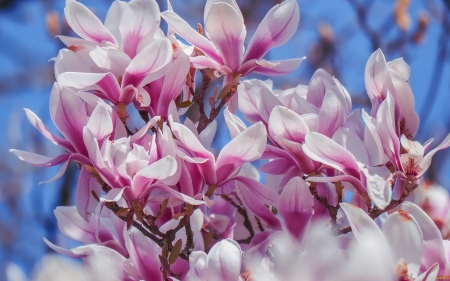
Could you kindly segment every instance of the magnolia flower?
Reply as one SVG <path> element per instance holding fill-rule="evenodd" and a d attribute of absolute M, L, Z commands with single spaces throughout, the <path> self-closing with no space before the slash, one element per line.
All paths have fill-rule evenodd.
<path fill-rule="evenodd" d="M 242 254 L 241 249 L 238 243 L 231 239 L 223 239 L 212 247 L 208 254 L 197 251 L 192 253 L 189 258 L 190 269 L 189 278 L 190 281 L 237 281 L 242 280 L 240 277 L 242 258 Z"/>
<path fill-rule="evenodd" d="M 195 68 L 201 68 L 210 67 L 228 75 L 235 73 L 244 76 L 253 71 L 259 73 L 267 75 L 279 75 L 287 73 L 297 68 L 303 59 L 297 59 L 269 62 L 261 59 L 270 49 L 285 44 L 295 32 L 300 18 L 298 4 L 293 0 L 288 0 L 272 8 L 260 24 L 244 54 L 244 43 L 246 35 L 246 30 L 242 13 L 234 0 L 221 1 L 213 0 L 207 0 L 204 13 L 205 34 L 209 39 L 192 28 L 173 11 L 163 11 L 162 16 L 173 30 L 182 37 L 202 51 L 207 57 L 201 56 L 190 58 Z"/>

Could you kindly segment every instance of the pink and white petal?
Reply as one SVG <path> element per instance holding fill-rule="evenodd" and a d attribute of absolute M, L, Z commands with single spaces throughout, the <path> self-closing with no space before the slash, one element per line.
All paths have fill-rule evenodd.
<path fill-rule="evenodd" d="M 127 4 L 126 2 L 122 1 L 115 0 L 111 5 L 107 12 L 105 20 L 104 25 L 111 33 L 115 37 L 118 46 L 122 46 L 122 40 L 121 35 L 119 30 L 120 20 L 122 16 L 123 11 Z"/>
<path fill-rule="evenodd" d="M 313 105 L 319 109 L 322 105 L 323 101 L 327 88 L 331 87 L 336 85 L 336 83 L 332 76 L 322 69 L 318 69 L 313 75 L 309 83 L 306 96 L 306 100 Z"/>
<path fill-rule="evenodd" d="M 347 128 L 341 127 L 333 133 L 332 139 L 337 143 L 348 150 L 348 151 L 354 155 L 356 160 L 360 163 L 367 165 L 369 165 L 369 158 L 367 150 L 363 142 L 355 132 Z"/>
<path fill-rule="evenodd" d="M 359 109 L 359 108 L 354 110 L 351 114 L 347 116 L 344 126 L 344 127 L 348 128 L 357 134 L 362 141 L 364 138 L 364 126 L 361 119 L 361 109 Z"/>
<path fill-rule="evenodd" d="M 363 194 L 367 193 L 367 190 L 360 180 L 352 176 L 346 175 L 339 175 L 341 176 L 327 177 L 308 177 L 306 181 L 311 182 L 333 182 L 342 181 L 349 182 L 355 189 L 355 190 L 361 194 Z"/>
<path fill-rule="evenodd" d="M 336 130 L 344 125 L 347 114 L 345 107 L 344 100 L 337 87 L 330 87 L 326 89 L 326 90 L 322 105 L 319 112 L 317 128 L 317 132 L 329 137 L 332 137 Z"/>
<path fill-rule="evenodd" d="M 307 57 L 302 57 L 304 58 L 298 58 L 283 60 L 270 61 L 269 64 L 260 61 L 256 62 L 261 65 L 254 68 L 253 71 L 254 72 L 265 75 L 270 76 L 278 76 L 287 74 L 297 69 L 300 65 L 306 58 Z"/>
<path fill-rule="evenodd" d="M 426 271 L 420 275 L 415 278 L 414 281 L 433 281 L 438 280 L 438 275 L 443 275 L 438 272 L 441 272 L 440 267 L 438 262 L 436 262 Z"/>
<path fill-rule="evenodd" d="M 450 134 L 448 134 L 444 140 L 435 148 L 426 154 L 420 164 L 421 172 L 419 176 L 423 174 L 429 167 L 431 164 L 432 156 L 433 158 L 434 154 L 440 150 L 447 148 L 450 146 Z"/>
<path fill-rule="evenodd" d="M 393 71 L 400 75 L 405 81 L 409 81 L 410 75 L 410 68 L 408 64 L 402 59 L 404 58 L 400 58 L 387 62 L 387 64 L 388 68 Z"/>
<path fill-rule="evenodd" d="M 369 161 L 370 166 L 375 166 L 384 164 L 387 162 L 383 147 L 382 141 L 379 134 L 377 130 L 377 121 L 366 113 L 364 108 L 362 112 L 362 117 L 364 121 L 365 125 L 364 134 L 364 144 L 367 150 Z"/>
<path fill-rule="evenodd" d="M 37 154 L 19 150 L 14 149 L 10 149 L 9 152 L 13 153 L 14 155 L 22 161 L 26 162 L 34 166 L 39 167 L 46 167 L 55 166 L 64 162 L 68 160 L 70 156 L 70 154 L 68 153 L 64 153 L 57 156 L 53 158 L 48 157 Z"/>
<path fill-rule="evenodd" d="M 142 83 L 145 79 L 147 75 L 160 70 L 170 62 L 172 58 L 172 46 L 170 41 L 166 38 L 162 38 L 156 40 L 143 49 L 140 53 L 135 56 L 126 69 L 123 79 L 122 86 L 131 85 L 138 87 L 143 86 Z M 148 83 L 152 81 L 146 81 Z"/>
<path fill-rule="evenodd" d="M 132 0 L 125 6 L 120 19 L 119 29 L 122 37 L 122 50 L 132 58 L 136 56 L 137 46 L 143 37 L 158 27 L 160 22 L 160 18 L 159 7 L 156 1 L 150 0 Z"/>
<path fill-rule="evenodd" d="M 245 130 L 229 142 L 220 152 L 216 162 L 217 180 L 219 182 L 223 181 L 232 175 L 242 164 L 259 159 L 263 153 L 266 146 L 267 138 L 266 128 L 260 121 Z"/>
<path fill-rule="evenodd" d="M 58 81 L 59 85 L 68 87 L 72 87 L 78 89 L 86 91 L 91 90 L 95 90 L 100 92 L 102 98 L 106 98 L 115 104 L 119 103 L 120 87 L 116 77 L 111 73 L 85 73 L 65 72 L 58 76 Z"/>
<path fill-rule="evenodd" d="M 208 160 L 203 164 L 199 166 L 203 175 L 207 181 L 208 184 L 213 184 L 217 183 L 216 175 L 215 170 L 215 159 L 212 153 L 205 149 L 202 145 L 198 139 L 191 130 L 181 124 L 170 121 L 172 131 L 176 137 L 182 144 L 191 154 L 189 158 L 194 160 L 200 158 Z M 189 156 L 184 153 L 186 156 Z"/>
<path fill-rule="evenodd" d="M 267 88 L 261 88 L 260 94 L 260 98 L 258 99 L 257 100 L 257 105 L 259 113 L 264 123 L 268 124 L 271 113 L 275 107 L 280 106 L 282 106 L 282 104 L 274 94 L 272 91 Z"/>
<path fill-rule="evenodd" d="M 217 123 L 214 119 L 199 135 L 199 140 L 203 146 L 204 147 L 207 149 L 210 149 L 211 147 L 217 131 Z"/>
<path fill-rule="evenodd" d="M 389 91 L 385 100 L 381 104 L 377 112 L 377 129 L 380 137 L 382 141 L 384 147 L 384 151 L 386 155 L 389 159 L 400 171 L 401 168 L 400 153 L 400 143 L 398 135 L 396 128 L 397 119 L 395 115 L 395 101 L 393 96 Z"/>
<path fill-rule="evenodd" d="M 182 89 L 186 82 L 186 76 L 190 68 L 189 62 L 187 56 L 181 55 L 171 63 L 167 72 L 164 77 L 164 80 L 157 107 L 156 114 L 163 118 L 167 119 L 168 115 L 168 109 L 170 102 L 175 100 L 181 93 Z"/>
<path fill-rule="evenodd" d="M 36 128 L 41 134 L 53 143 L 60 146 L 68 151 L 72 152 L 76 152 L 75 151 L 71 143 L 67 140 L 59 137 L 52 134 L 41 120 L 35 113 L 30 110 L 26 108 L 24 108 L 27 117 L 32 126 Z"/>
<path fill-rule="evenodd" d="M 352 232 L 357 240 L 361 240 L 368 236 L 376 238 L 377 242 L 380 243 L 380 246 L 384 246 L 384 249 L 388 249 L 387 241 L 382 232 L 375 222 L 361 209 L 357 206 L 345 203 L 339 203 L 346 216 L 351 228 L 352 228 Z"/>
<path fill-rule="evenodd" d="M 211 5 L 205 23 L 205 30 L 216 47 L 225 64 L 234 72 L 238 70 L 243 58 L 243 47 L 246 35 L 246 30 L 243 19 L 241 14 L 234 9 L 234 7 L 224 2 L 218 2 Z"/>
<path fill-rule="evenodd" d="M 74 258 L 83 258 L 88 256 L 90 254 L 87 252 L 85 252 L 84 249 L 88 249 L 92 246 L 90 245 L 86 246 L 82 246 L 78 248 L 76 248 L 71 250 L 65 249 L 54 244 L 45 238 L 44 237 L 44 241 L 47 245 L 49 247 L 53 250 L 63 255 Z M 79 251 L 76 252 L 78 253 L 74 253 L 74 250 L 76 249 L 78 250 L 82 248 L 83 250 Z"/>
<path fill-rule="evenodd" d="M 259 171 L 269 174 L 276 175 L 284 174 L 288 172 L 291 167 L 293 166 L 291 162 L 285 159 L 273 159 L 259 168 Z"/>
<path fill-rule="evenodd" d="M 88 122 L 87 122 L 86 126 L 94 136 L 97 140 L 101 141 L 109 137 L 113 131 L 113 124 L 109 107 L 104 103 L 99 103 L 95 108 L 90 117 Z"/>
<path fill-rule="evenodd" d="M 177 163 L 175 158 L 171 156 L 167 156 L 162 158 L 156 162 L 152 163 L 147 167 L 141 170 L 134 176 L 133 181 L 133 187 L 138 194 L 143 190 L 136 190 L 138 188 L 144 188 L 146 183 L 150 181 L 155 179 L 161 181 L 173 175 L 177 170 Z"/>
<path fill-rule="evenodd" d="M 394 89 L 390 78 L 388 69 L 384 55 L 380 48 L 371 55 L 366 65 L 364 79 L 367 93 L 373 105 L 375 101 L 380 101 L 384 100 L 387 96 L 387 92 L 390 91 L 392 92 Z"/>
<path fill-rule="evenodd" d="M 299 177 L 293 177 L 286 185 L 281 193 L 277 202 L 277 209 L 284 222 L 284 226 L 296 241 L 301 242 L 310 224 L 311 219 L 313 215 L 313 208 L 314 202 L 307 183 Z"/>
<path fill-rule="evenodd" d="M 269 226 L 273 231 L 277 231 L 282 229 L 281 223 L 265 205 L 259 200 L 260 198 L 256 194 L 249 190 L 245 184 L 240 181 L 236 181 L 236 190 L 239 196 L 243 201 L 246 207 Z"/>
<path fill-rule="evenodd" d="M 84 244 L 94 244 L 98 242 L 95 234 L 97 226 L 97 220 L 92 220 L 89 222 L 85 221 L 78 213 L 75 207 L 65 207 L 60 206 L 55 209 L 54 212 L 60 230 L 63 234 L 69 238 L 83 243 Z"/>
<path fill-rule="evenodd" d="M 233 7 L 238 14 L 239 14 L 243 21 L 244 19 L 242 13 L 240 9 L 235 0 L 207 0 L 204 11 L 204 23 L 206 23 L 207 17 L 213 4 L 220 2 L 226 3 Z"/>
<path fill-rule="evenodd" d="M 392 192 L 391 184 L 392 176 L 389 171 L 384 165 L 380 167 L 369 167 L 362 170 L 366 178 L 366 185 L 368 194 L 370 198 L 376 207 L 383 210 L 388 206 L 391 200 Z"/>
<path fill-rule="evenodd" d="M 119 77 L 123 75 L 126 69 L 131 61 L 130 57 L 125 53 L 123 51 L 112 48 L 104 48 L 98 46 L 88 54 L 98 67 L 107 72 L 112 73 L 115 77 Z"/>
<path fill-rule="evenodd" d="M 420 270 L 421 264 L 421 259 L 423 251 L 423 235 L 417 222 L 413 216 L 404 210 L 399 210 L 387 217 L 383 225 L 383 233 L 391 248 L 394 260 L 398 262 L 402 259 L 406 262 L 408 269 L 408 275 L 417 276 Z"/>
<path fill-rule="evenodd" d="M 163 280 L 161 271 L 160 270 L 161 265 L 158 256 L 161 250 L 161 248 L 154 242 L 150 239 L 144 236 L 140 231 L 133 227 L 129 232 L 124 234 L 126 243 L 126 247 L 128 251 L 130 258 L 135 266 L 136 266 L 140 274 L 142 279 L 149 280 L 153 280 L 157 281 L 159 280 Z"/>
<path fill-rule="evenodd" d="M 221 68 L 220 67 L 217 63 L 205 56 L 198 56 L 194 57 L 189 57 L 189 61 L 192 67 L 199 69 L 211 68 L 212 69 L 218 70 Z"/>
<path fill-rule="evenodd" d="M 99 203 L 95 197 L 94 199 L 93 193 L 95 193 L 97 197 L 100 197 L 102 191 L 102 187 L 94 177 L 86 170 L 85 166 L 83 166 L 80 173 L 77 186 L 76 193 L 76 207 L 79 215 L 87 222 L 88 222 L 91 215 Z"/>
<path fill-rule="evenodd" d="M 237 181 L 244 186 L 257 197 L 260 202 L 267 205 L 275 206 L 277 203 L 279 196 L 277 192 L 265 185 L 256 180 L 256 179 L 241 175 L 234 177 L 231 180 Z"/>
<path fill-rule="evenodd" d="M 260 93 L 262 88 L 267 88 L 267 85 L 263 81 L 256 79 L 248 80 L 243 81 L 238 85 L 237 89 L 237 93 L 239 101 L 239 109 L 243 115 L 249 122 L 254 123 L 261 121 L 268 123 L 268 121 L 261 118 L 259 111 L 258 105 L 258 101 L 260 98 Z"/>
<path fill-rule="evenodd" d="M 401 209 L 404 210 L 413 216 L 417 222 L 420 228 L 423 235 L 423 253 L 421 262 L 424 267 L 428 268 L 434 266 L 434 263 L 438 263 L 439 267 L 439 274 L 444 276 L 447 263 L 446 257 L 445 255 L 444 244 L 441 233 L 431 218 L 420 208 L 412 202 L 405 202 L 401 205 Z"/>
<path fill-rule="evenodd" d="M 404 80 L 405 79 L 395 72 L 390 69 L 390 75 L 393 86 L 395 90 L 395 99 L 399 108 L 400 118 L 400 122 L 405 122 L 404 133 L 408 132 L 412 137 L 417 133 L 420 123 L 420 119 L 418 115 L 415 110 L 415 105 L 414 96 L 411 88 L 409 82 Z"/>
<path fill-rule="evenodd" d="M 359 167 L 355 158 L 350 152 L 329 138 L 321 134 L 314 132 L 308 134 L 305 138 L 305 142 L 302 147 L 304 152 L 307 156 L 313 160 L 324 164 L 334 168 L 340 171 L 359 179 L 360 175 Z"/>
<path fill-rule="evenodd" d="M 104 40 L 113 44 L 117 44 L 117 43 L 114 37 L 111 33 L 93 13 L 86 7 L 82 4 L 74 0 L 67 0 L 64 10 L 66 20 L 69 25 L 79 36 L 83 38 L 94 42 L 100 45 Z"/>
<path fill-rule="evenodd" d="M 194 281 L 200 281 L 207 280 L 208 276 L 207 270 L 206 267 L 207 254 L 205 252 L 199 251 L 193 251 L 189 256 L 189 262 L 190 266 L 189 275 L 189 280 Z"/>
<path fill-rule="evenodd" d="M 303 143 L 305 136 L 309 133 L 309 129 L 307 125 L 304 121 L 301 116 L 289 109 L 282 106 L 276 106 L 272 111 L 269 118 L 268 123 L 268 129 L 270 136 L 274 139 L 282 138 L 291 141 L 295 142 L 299 144 Z"/>
<path fill-rule="evenodd" d="M 223 62 L 216 49 L 212 42 L 192 28 L 186 21 L 172 11 L 166 11 L 162 13 L 161 12 L 161 16 L 175 32 L 183 38 L 190 43 L 194 45 L 198 48 L 217 64 L 222 65 Z"/>
<path fill-rule="evenodd" d="M 245 61 L 253 59 L 260 59 L 271 49 L 285 44 L 296 32 L 300 18 L 300 11 L 296 0 L 286 0 L 272 8 L 266 15 L 259 25 L 247 49 L 244 60 Z"/>
<path fill-rule="evenodd" d="M 247 129 L 247 127 L 243 121 L 238 117 L 234 114 L 229 111 L 227 106 L 224 111 L 224 118 L 230 133 L 232 139 L 234 138 L 246 129 Z"/>
<path fill-rule="evenodd" d="M 240 247 L 238 243 L 231 239 L 228 238 L 217 243 L 213 246 L 208 254 L 206 262 L 206 269 L 209 277 L 208 280 L 227 281 L 234 280 L 238 280 L 240 275 L 242 259 L 242 252 Z"/>
<path fill-rule="evenodd" d="M 74 147 L 76 151 L 84 155 L 87 155 L 87 151 L 82 140 L 82 131 L 88 120 L 86 113 L 81 110 L 83 107 L 83 103 L 77 95 L 69 88 L 61 86 L 57 83 L 55 83 L 52 89 L 50 99 L 50 105 L 49 103 L 51 119 L 58 129 Z"/>

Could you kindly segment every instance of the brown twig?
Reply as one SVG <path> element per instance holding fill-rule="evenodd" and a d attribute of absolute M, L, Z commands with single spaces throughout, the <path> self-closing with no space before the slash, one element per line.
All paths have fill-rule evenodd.
<path fill-rule="evenodd" d="M 246 238 L 244 239 L 236 240 L 236 242 L 240 243 L 249 244 L 255 235 L 253 228 L 253 227 L 249 218 L 246 210 L 244 206 L 237 203 L 232 200 L 231 197 L 225 194 L 222 194 L 221 197 L 226 201 L 232 205 L 237 209 L 238 213 L 242 215 L 244 219 L 244 224 L 243 222 L 244 227 L 248 230 L 250 235 Z"/>

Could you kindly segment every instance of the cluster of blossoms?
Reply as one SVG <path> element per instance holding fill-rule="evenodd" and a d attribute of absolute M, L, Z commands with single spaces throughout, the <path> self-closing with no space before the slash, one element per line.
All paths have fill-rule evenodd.
<path fill-rule="evenodd" d="M 70 161 L 76 162 L 80 170 L 74 207 L 57 207 L 55 213 L 61 233 L 83 244 L 70 250 L 45 241 L 52 249 L 67 256 L 81 258 L 88 268 L 98 267 L 100 276 L 87 276 L 86 280 L 242 280 L 435 280 L 437 276 L 450 275 L 450 242 L 443 239 L 438 227 L 427 214 L 410 200 L 436 152 L 450 146 L 450 135 L 429 152 L 431 140 L 423 144 L 413 140 L 420 124 L 414 109 L 414 99 L 409 83 L 410 68 L 401 58 L 387 63 L 380 49 L 369 58 L 364 76 L 367 93 L 372 103 L 371 111 L 353 110 L 350 95 L 339 81 L 320 69 L 315 72 L 309 84 L 285 90 L 273 90 L 271 81 L 241 79 L 252 72 L 270 76 L 286 74 L 296 69 L 304 58 L 270 62 L 262 58 L 269 50 L 286 43 L 295 32 L 299 21 L 299 7 L 295 0 L 286 0 L 269 11 L 258 27 L 248 47 L 244 47 L 246 32 L 243 16 L 234 0 L 207 0 L 204 14 L 204 29 L 200 23 L 195 30 L 168 6 L 168 10 L 161 13 L 155 0 L 113 1 L 103 24 L 88 8 L 74 0 L 67 0 L 65 10 L 66 21 L 81 38 L 59 37 L 66 46 L 54 59 L 56 80 L 50 95 L 50 112 L 52 120 L 63 137 L 55 136 L 32 111 L 25 109 L 29 121 L 45 138 L 66 151 L 53 158 L 18 150 L 11 150 L 19 159 L 39 167 L 62 166 L 51 182 L 63 175 Z M 210 149 L 217 127 L 216 118 L 222 111 L 232 139 L 215 156 Z M 192 104 L 198 104 L 200 115 L 198 124 L 183 116 Z M 223 86 L 207 96 L 206 92 L 212 79 L 223 79 Z M 129 128 L 132 116 L 139 116 L 146 124 L 135 130 Z M 161 18 L 170 26 L 166 35 L 159 29 Z M 257 170 L 250 162 L 264 158 L 266 163 Z M 195 79 L 202 80 L 202 88 L 195 90 Z M 191 46 L 179 42 L 177 35 L 186 40 Z M 260 180 L 260 173 L 265 173 L 265 185 Z M 234 114 L 239 110 L 247 122 Z M 206 98 L 211 108 L 207 117 Z"/>

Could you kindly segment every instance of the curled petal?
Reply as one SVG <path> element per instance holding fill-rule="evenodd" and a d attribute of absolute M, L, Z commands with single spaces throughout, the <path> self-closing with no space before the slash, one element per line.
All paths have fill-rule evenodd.
<path fill-rule="evenodd" d="M 271 49 L 285 44 L 294 34 L 297 28 L 300 18 L 300 11 L 296 0 L 287 0 L 273 7 L 267 14 L 259 25 L 252 39 L 246 52 L 244 62 L 253 59 L 260 59 Z"/>
<path fill-rule="evenodd" d="M 219 242 L 213 246 L 208 255 L 206 262 L 206 266 L 209 278 L 208 280 L 227 281 L 234 280 L 238 280 L 240 273 L 242 260 L 242 256 L 241 249 L 238 243 L 231 239 L 228 238 Z"/>
<path fill-rule="evenodd" d="M 74 31 L 83 38 L 94 42 L 100 44 L 105 41 L 115 44 L 117 43 L 114 37 L 111 33 L 93 13 L 86 7 L 82 4 L 74 0 L 66 0 L 66 6 L 64 10 L 65 16 L 67 22 Z"/>

